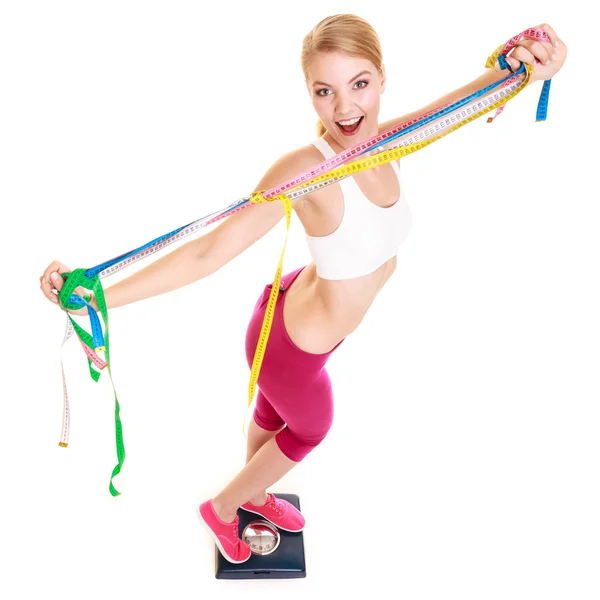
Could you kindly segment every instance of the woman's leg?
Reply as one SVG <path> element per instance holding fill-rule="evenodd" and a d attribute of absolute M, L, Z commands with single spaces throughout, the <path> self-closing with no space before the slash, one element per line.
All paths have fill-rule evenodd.
<path fill-rule="evenodd" d="M 324 438 L 331 424 L 333 405 L 329 378 L 324 368 L 325 361 L 331 352 L 319 356 L 306 354 L 289 341 L 282 315 L 284 296 L 276 304 L 274 317 L 269 339 L 269 344 L 265 352 L 261 374 L 264 379 L 271 371 L 277 381 L 282 378 L 290 380 L 290 388 L 280 390 L 285 402 L 277 402 L 275 406 L 288 405 L 298 407 L 292 411 L 299 422 L 293 429 L 285 425 L 286 420 L 266 401 L 267 410 L 255 414 L 264 427 L 259 428 L 257 423 L 251 422 L 249 427 L 246 465 L 238 474 L 219 494 L 212 498 L 212 507 L 221 521 L 230 522 L 235 519 L 238 508 L 246 502 L 256 500 L 259 506 L 266 498 L 266 489 L 278 481 Z M 246 335 L 246 353 L 249 366 L 252 366 L 271 288 L 268 284 L 257 302 Z M 303 267 L 283 277 L 281 291 L 286 293 L 302 271 Z M 314 411 L 305 411 L 307 399 L 316 407 Z M 304 366 L 296 365 L 297 358 L 301 358 Z M 260 389 L 257 398 L 257 408 L 262 395 Z"/>
<path fill-rule="evenodd" d="M 256 453 L 263 445 L 277 434 L 282 428 L 274 430 L 267 430 L 257 425 L 257 424 L 253 417 L 250 421 L 248 430 L 246 464 L 251 460 Z M 252 498 L 249 498 L 249 501 L 256 506 L 260 506 L 266 503 L 267 499 L 267 494 L 266 489 L 263 489 Z"/>
<path fill-rule="evenodd" d="M 254 453 L 240 473 L 216 496 L 212 499 L 214 511 L 222 521 L 230 522 L 235 519 L 238 508 L 243 504 L 254 499 L 258 501 L 267 488 L 276 483 L 323 440 L 332 424 L 333 416 L 333 398 L 330 379 L 326 369 L 322 368 L 318 377 L 306 377 L 312 384 L 304 389 L 298 387 L 297 398 L 291 388 L 286 392 L 292 397 L 292 402 L 288 409 L 290 413 L 284 422 L 288 424 L 277 431 L 253 431 L 252 445 L 258 445 L 259 441 L 265 441 Z M 264 422 L 262 415 L 259 411 L 253 416 L 260 422 Z M 273 426 L 275 419 L 271 418 L 264 424 Z M 254 449 L 249 447 L 248 452 Z M 266 499 L 257 505 L 263 504 Z"/>
<path fill-rule="evenodd" d="M 259 496 L 264 490 L 278 481 L 298 463 L 290 459 L 280 450 L 274 436 L 260 447 L 246 465 L 230 483 L 216 496 L 212 500 L 213 506 L 217 515 L 222 521 L 231 522 L 235 519 L 239 507 L 250 499 Z"/>
<path fill-rule="evenodd" d="M 266 442 L 277 434 L 285 425 L 284 421 L 259 387 L 258 390 L 255 408 L 248 429 L 246 465 L 256 453 Z M 253 504 L 257 506 L 265 504 L 267 500 L 267 496 L 266 489 L 262 489 L 259 493 L 248 499 Z"/>
<path fill-rule="evenodd" d="M 267 430 L 257 425 L 255 420 L 251 419 L 248 431 L 247 444 L 246 465 L 256 453 L 266 442 L 277 434 L 282 428 L 274 430 Z"/>

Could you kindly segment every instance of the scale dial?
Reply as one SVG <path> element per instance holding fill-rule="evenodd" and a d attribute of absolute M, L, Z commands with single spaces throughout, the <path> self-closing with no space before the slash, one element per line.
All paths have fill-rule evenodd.
<path fill-rule="evenodd" d="M 252 520 L 244 529 L 242 535 L 242 540 L 248 543 L 253 554 L 260 555 L 268 555 L 275 551 L 279 545 L 280 541 L 280 534 L 276 527 L 267 521 L 263 520 Z"/>

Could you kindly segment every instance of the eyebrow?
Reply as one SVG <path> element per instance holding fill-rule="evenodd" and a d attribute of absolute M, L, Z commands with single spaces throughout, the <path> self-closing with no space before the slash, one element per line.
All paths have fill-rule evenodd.
<path fill-rule="evenodd" d="M 371 74 L 371 72 L 367 70 L 363 70 L 351 79 L 348 83 L 349 84 L 351 83 L 358 78 L 366 74 L 372 75 Z M 312 86 L 317 85 L 329 86 L 330 84 L 325 83 L 320 81 L 315 81 Z"/>

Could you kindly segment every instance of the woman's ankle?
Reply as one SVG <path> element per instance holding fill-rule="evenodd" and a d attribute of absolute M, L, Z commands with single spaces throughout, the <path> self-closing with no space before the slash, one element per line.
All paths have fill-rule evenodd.
<path fill-rule="evenodd" d="M 213 509 L 217 516 L 220 520 L 226 523 L 232 523 L 235 519 L 237 515 L 237 509 L 233 510 L 227 507 L 222 503 L 218 497 L 212 498 L 212 503 Z"/>
<path fill-rule="evenodd" d="M 260 506 L 265 505 L 268 499 L 268 495 L 266 491 L 259 494 L 249 500 L 249 502 L 255 506 Z"/>

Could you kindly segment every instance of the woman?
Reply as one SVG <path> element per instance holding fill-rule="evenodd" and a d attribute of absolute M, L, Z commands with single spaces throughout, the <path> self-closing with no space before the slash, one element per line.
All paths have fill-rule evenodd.
<path fill-rule="evenodd" d="M 198 514 L 227 560 L 238 564 L 251 556 L 250 547 L 238 537 L 239 507 L 260 514 L 285 531 L 302 531 L 304 518 L 294 506 L 266 492 L 325 438 L 333 419 L 333 400 L 331 384 L 325 366 L 330 355 L 358 325 L 395 268 L 398 246 L 408 237 L 412 218 L 400 182 L 398 161 L 362 172 L 293 201 L 293 208 L 304 226 L 313 262 L 284 276 L 259 377 L 255 411 L 248 432 L 246 465 L 219 494 L 199 505 Z M 506 72 L 489 70 L 474 81 L 415 112 L 382 124 L 377 119 L 386 79 L 378 35 L 364 19 L 344 14 L 325 18 L 304 38 L 301 60 L 309 94 L 320 121 L 317 140 L 276 160 L 254 189 L 268 190 L 350 147 L 443 104 L 458 100 L 506 76 Z M 108 309 L 174 290 L 215 272 L 271 230 L 285 216 L 281 202 L 267 202 L 233 214 L 214 230 L 186 244 L 104 291 Z M 549 25 L 541 25 L 555 45 L 522 39 L 507 60 L 515 71 L 523 61 L 535 67 L 530 81 L 551 78 L 563 65 L 567 50 Z M 247 363 L 252 363 L 271 286 L 267 285 L 257 302 L 246 334 Z M 55 304 L 63 282 L 59 274 L 71 270 L 56 260 L 49 265 L 40 279 L 42 292 Z M 74 314 L 87 314 L 85 308 Z"/>

